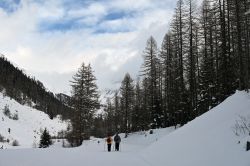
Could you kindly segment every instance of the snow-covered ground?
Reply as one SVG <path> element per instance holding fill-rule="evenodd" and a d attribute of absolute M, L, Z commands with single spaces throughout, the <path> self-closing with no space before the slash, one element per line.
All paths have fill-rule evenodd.
<path fill-rule="evenodd" d="M 145 166 L 149 165 L 145 159 L 140 155 L 140 151 L 141 151 L 146 147 L 158 141 L 162 137 L 168 134 L 174 130 L 173 128 L 167 128 L 165 129 L 160 129 L 154 130 L 154 134 L 145 133 L 139 133 L 130 134 L 128 138 L 124 139 L 124 134 L 120 134 L 122 140 L 121 147 L 121 151 L 117 152 L 113 151 L 114 147 L 112 147 L 112 152 L 107 152 L 107 147 L 103 139 L 96 138 L 92 138 L 88 141 L 84 141 L 83 145 L 81 147 L 73 148 L 62 148 L 62 141 L 56 143 L 47 149 L 32 149 L 8 150 L 8 149 L 0 151 L 0 166 L 19 166 L 21 162 L 21 166 L 70 166 L 68 165 L 80 166 L 84 165 L 85 166 L 109 166 L 113 165 L 126 166 L 130 165 L 133 166 Z"/>
<path fill-rule="evenodd" d="M 58 132 L 62 131 L 67 129 L 68 123 L 64 121 L 61 121 L 59 117 L 51 120 L 48 115 L 43 112 L 39 111 L 28 106 L 22 105 L 6 96 L 0 93 L 0 135 L 4 137 L 6 141 L 8 139 L 10 143 L 4 142 L 5 143 L 0 142 L 0 147 L 7 148 L 13 148 L 17 149 L 24 148 L 31 148 L 34 146 L 39 144 L 41 132 L 46 128 L 47 128 L 51 135 L 56 136 Z M 10 111 L 10 117 L 13 117 L 16 113 L 18 116 L 18 120 L 14 120 L 5 115 L 4 112 L 5 107 L 8 107 Z M 11 145 L 14 140 L 17 140 L 20 146 L 13 146 Z"/>
<path fill-rule="evenodd" d="M 239 118 L 239 115 L 244 116 L 250 115 L 250 94 L 243 92 L 235 92 L 237 93 L 227 99 L 221 104 L 209 112 L 197 118 L 186 125 L 176 130 L 170 128 L 154 130 L 154 134 L 142 133 L 138 132 L 130 135 L 126 140 L 122 134 L 121 152 L 107 152 L 103 139 L 92 138 L 90 141 L 85 141 L 81 147 L 75 148 L 61 148 L 61 142 L 56 142 L 56 144 L 47 149 L 20 149 L 16 150 L 10 149 L 0 150 L 0 166 L 66 166 L 70 165 L 79 166 L 106 166 L 110 165 L 129 166 L 183 166 L 181 165 L 190 166 L 250 166 L 250 151 L 245 151 L 246 141 L 250 139 L 248 134 L 236 136 L 233 129 L 236 122 Z"/>
<path fill-rule="evenodd" d="M 158 166 L 164 165 L 179 166 L 183 165 L 188 166 L 250 166 L 250 151 L 246 152 L 246 141 L 250 139 L 249 134 L 236 136 L 234 132 L 234 128 L 237 120 L 239 120 L 239 116 L 249 117 L 249 126 L 250 124 L 250 94 L 243 92 L 236 92 L 235 94 L 228 98 L 222 103 L 208 112 L 197 118 L 181 128 L 170 134 L 154 144 L 150 146 L 142 152 L 142 155 L 150 161 L 157 161 Z"/>

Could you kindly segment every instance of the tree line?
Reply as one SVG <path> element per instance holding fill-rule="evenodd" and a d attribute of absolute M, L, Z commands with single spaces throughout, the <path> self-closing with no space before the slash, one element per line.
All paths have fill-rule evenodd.
<path fill-rule="evenodd" d="M 16 67 L 11 63 L 2 55 L 0 57 L 0 91 L 4 91 L 4 94 L 16 100 L 21 104 L 27 104 L 31 106 L 48 114 L 52 120 L 56 115 L 62 115 L 62 119 L 70 119 L 72 114 L 73 109 L 67 106 L 62 102 L 58 100 L 56 96 L 51 92 L 46 89 L 42 83 L 34 78 L 27 75 L 23 71 Z"/>
<path fill-rule="evenodd" d="M 248 11 L 250 10 L 250 0 L 204 0 L 199 8 L 194 0 L 178 0 L 172 20 L 168 31 L 164 37 L 160 47 L 152 36 L 148 39 L 143 54 L 144 58 L 144 62 L 138 78 L 134 81 L 128 72 L 124 78 L 119 89 L 115 92 L 113 96 L 107 99 L 106 105 L 104 110 L 105 114 L 98 117 L 100 119 L 95 123 L 102 128 L 96 133 L 119 132 L 128 133 L 134 131 L 144 130 L 146 129 L 182 125 L 206 112 L 223 101 L 237 90 L 244 90 L 248 91 L 250 84 L 249 74 L 250 70 L 250 15 Z"/>

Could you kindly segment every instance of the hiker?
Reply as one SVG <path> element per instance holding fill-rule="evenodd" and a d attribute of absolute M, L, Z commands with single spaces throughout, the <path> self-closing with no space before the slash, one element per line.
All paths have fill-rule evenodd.
<path fill-rule="evenodd" d="M 112 151 L 111 150 L 112 140 L 111 136 L 108 136 L 106 140 L 108 149 L 108 152 Z"/>
<path fill-rule="evenodd" d="M 121 141 L 121 139 L 119 135 L 117 134 L 119 133 L 117 133 L 114 138 L 115 144 L 115 151 L 119 151 L 119 145 Z"/>

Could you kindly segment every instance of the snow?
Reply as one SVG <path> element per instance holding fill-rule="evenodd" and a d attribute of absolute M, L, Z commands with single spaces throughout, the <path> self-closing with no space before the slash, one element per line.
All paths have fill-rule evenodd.
<path fill-rule="evenodd" d="M 241 116 L 248 116 L 250 113 L 250 95 L 244 92 L 238 92 L 227 99 L 221 104 L 210 111 L 195 119 L 184 126 L 176 130 L 173 128 L 160 129 L 154 130 L 154 134 L 139 132 L 131 134 L 125 139 L 124 134 L 120 134 L 122 140 L 120 152 L 107 152 L 105 143 L 103 139 L 93 138 L 89 141 L 85 141 L 81 147 L 73 148 L 61 148 L 61 142 L 57 142 L 52 147 L 45 149 L 8 149 L 0 150 L 0 166 L 58 166 L 56 165 L 65 166 L 71 165 L 78 166 L 85 165 L 98 166 L 102 165 L 105 166 L 110 165 L 129 166 L 183 166 L 181 165 L 190 166 L 250 166 L 250 151 L 245 151 L 246 140 L 250 140 L 249 135 L 244 135 L 236 136 L 233 130 L 236 120 Z"/>
<path fill-rule="evenodd" d="M 198 165 L 207 166 L 215 165 L 222 166 L 250 166 L 250 152 L 245 151 L 245 139 L 250 136 L 241 135 L 241 137 L 237 137 L 234 133 L 233 128 L 239 116 L 248 116 L 250 113 L 250 95 L 244 92 L 238 92 L 227 99 L 222 103 L 210 111 L 197 118 L 183 127 L 163 138 L 145 150 L 142 155 L 149 160 L 158 162 L 158 166 L 162 165 L 181 166 L 179 165 L 192 166 L 200 166 Z M 244 144 L 244 145 L 237 144 L 241 140 Z"/>
<path fill-rule="evenodd" d="M 66 130 L 68 126 L 68 122 L 62 121 L 61 122 L 60 117 L 54 118 L 52 121 L 47 114 L 38 110 L 32 108 L 28 106 L 22 105 L 15 101 L 15 100 L 3 95 L 3 93 L 0 93 L 0 134 L 6 138 L 4 139 L 9 139 L 10 141 L 9 143 L 5 142 L 6 143 L 0 143 L 0 147 L 7 148 L 32 148 L 35 144 L 38 145 L 40 138 L 41 133 L 46 127 L 52 136 L 57 136 L 57 133 L 63 130 Z M 18 120 L 14 120 L 4 115 L 3 111 L 6 105 L 7 107 L 8 105 L 11 115 L 18 114 Z M 15 140 L 19 141 L 20 146 L 11 146 L 11 143 Z M 10 127 L 10 133 L 7 131 Z"/>
<path fill-rule="evenodd" d="M 121 147 L 121 151 L 117 152 L 113 151 L 108 153 L 106 149 L 107 147 L 105 143 L 104 144 L 104 139 L 92 138 L 88 141 L 84 141 L 82 147 L 72 148 L 60 148 L 61 143 L 57 143 L 51 147 L 47 149 L 28 149 L 10 150 L 8 149 L 0 151 L 0 166 L 15 166 L 20 163 L 24 166 L 58 166 L 56 165 L 64 166 L 75 165 L 73 166 L 84 165 L 88 166 L 113 165 L 126 166 L 130 165 L 145 166 L 150 165 L 144 158 L 137 154 L 140 151 L 151 144 L 158 141 L 158 137 L 159 138 L 166 135 L 175 129 L 171 127 L 172 128 L 160 129 L 154 130 L 154 134 L 145 133 L 141 132 L 134 133 L 129 135 L 128 138 L 124 138 L 125 134 L 120 134 L 122 140 Z M 11 159 L 14 158 L 14 160 Z"/>

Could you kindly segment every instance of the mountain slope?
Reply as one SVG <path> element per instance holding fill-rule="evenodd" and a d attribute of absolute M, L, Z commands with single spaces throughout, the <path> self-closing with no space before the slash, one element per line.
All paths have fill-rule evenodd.
<path fill-rule="evenodd" d="M 246 152 L 245 147 L 246 140 L 250 137 L 245 135 L 237 136 L 234 133 L 234 127 L 236 122 L 239 118 L 239 116 L 246 116 L 250 115 L 250 94 L 243 92 L 235 92 L 237 93 L 228 98 L 222 103 L 210 111 L 195 119 L 176 131 L 166 136 L 156 143 L 152 145 L 143 151 L 142 155 L 150 161 L 154 163 L 156 162 L 158 166 L 164 165 L 179 166 L 183 165 L 188 166 L 236 166 L 234 165 L 243 166 L 250 166 L 250 151 Z M 242 144 L 238 144 L 240 140 Z"/>
<path fill-rule="evenodd" d="M 0 54 L 0 91 L 4 90 L 6 95 L 16 100 L 17 101 L 22 104 L 30 104 L 31 102 L 35 103 L 34 107 L 50 115 L 51 118 L 55 117 L 58 115 L 62 115 L 63 120 L 64 119 L 69 119 L 71 116 L 73 110 L 57 99 L 53 93 L 49 91 L 44 87 L 43 83 L 33 77 L 29 76 L 22 70 L 15 66 L 10 62 L 4 56 Z"/>
<path fill-rule="evenodd" d="M 0 133 L 4 138 L 9 140 L 9 143 L 5 142 L 4 143 L 0 142 L 0 148 L 3 144 L 3 148 L 31 148 L 34 144 L 38 145 L 40 138 L 41 132 L 46 128 L 48 129 L 51 135 L 57 136 L 57 133 L 63 130 L 67 130 L 68 123 L 59 119 L 59 117 L 55 118 L 52 121 L 47 114 L 38 110 L 32 108 L 28 106 L 22 105 L 15 101 L 15 100 L 3 95 L 3 93 L 0 93 Z M 11 145 L 14 140 L 16 140 L 19 142 L 20 146 L 15 147 L 11 146 Z M 5 116 L 4 111 L 7 107 L 10 112 L 9 116 Z M 18 120 L 13 120 L 13 116 L 16 114 L 18 116 Z"/>

